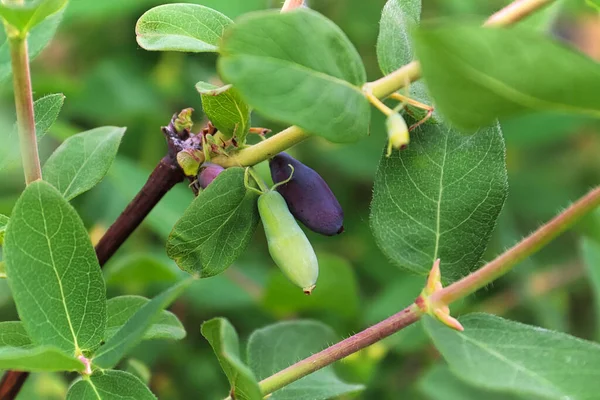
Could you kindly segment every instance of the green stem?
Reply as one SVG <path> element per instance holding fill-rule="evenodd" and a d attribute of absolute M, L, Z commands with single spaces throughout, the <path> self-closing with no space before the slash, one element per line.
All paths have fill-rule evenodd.
<path fill-rule="evenodd" d="M 292 126 L 253 146 L 243 149 L 236 153 L 230 156 L 217 156 L 211 159 L 211 162 L 222 166 L 226 168 L 238 166 L 252 166 L 270 158 L 310 137 L 308 133 L 296 126 Z"/>
<path fill-rule="evenodd" d="M 9 39 L 13 77 L 15 101 L 20 145 L 26 182 L 28 184 L 37 180 L 42 179 L 41 168 L 38 151 L 34 114 L 32 88 L 31 83 L 29 61 L 27 43 L 27 39 L 17 35 Z"/>
<path fill-rule="evenodd" d="M 494 280 L 510 271 L 513 267 L 539 250 L 563 232 L 569 228 L 583 216 L 600 206 L 600 187 L 597 187 L 573 204 L 560 214 L 501 255 L 478 270 L 470 274 L 464 278 L 433 294 L 430 299 L 432 303 L 444 304 L 448 305 L 472 293 L 494 281 Z"/>

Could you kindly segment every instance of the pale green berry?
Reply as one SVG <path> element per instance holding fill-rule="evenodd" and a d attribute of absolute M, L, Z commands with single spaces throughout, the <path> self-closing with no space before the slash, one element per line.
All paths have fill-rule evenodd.
<path fill-rule="evenodd" d="M 271 190 L 261 195 L 258 200 L 258 208 L 264 228 L 271 257 L 286 276 L 295 284 L 303 289 L 304 293 L 310 294 L 314 288 L 318 277 L 318 261 L 313 248 L 306 236 L 290 212 L 284 199 L 278 192 Z"/>

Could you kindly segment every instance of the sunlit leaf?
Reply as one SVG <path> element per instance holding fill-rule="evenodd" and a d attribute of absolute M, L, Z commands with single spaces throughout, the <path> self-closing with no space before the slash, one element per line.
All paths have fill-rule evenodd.
<path fill-rule="evenodd" d="M 108 370 L 97 372 L 89 378 L 77 380 L 69 389 L 67 396 L 67 400 L 122 400 L 126 399 L 145 400 L 156 400 L 156 398 L 145 384 L 140 379 L 128 372 L 115 370 Z"/>

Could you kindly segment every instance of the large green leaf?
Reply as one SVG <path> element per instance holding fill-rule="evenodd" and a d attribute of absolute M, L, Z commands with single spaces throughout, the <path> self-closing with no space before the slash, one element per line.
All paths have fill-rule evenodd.
<path fill-rule="evenodd" d="M 88 378 L 77 380 L 69 389 L 67 395 L 67 400 L 123 400 L 127 399 L 144 400 L 156 400 L 156 398 L 149 389 L 140 379 L 128 372 L 115 370 L 109 370 L 98 372 Z"/>
<path fill-rule="evenodd" d="M 547 110 L 600 117 L 600 64 L 537 32 L 515 28 L 484 28 L 466 23 L 451 23 L 438 27 L 418 30 L 414 36 L 417 55 L 422 65 L 423 75 L 440 112 L 457 125 L 471 130 L 490 124 L 497 118 L 533 110 Z"/>
<path fill-rule="evenodd" d="M 216 128 L 227 138 L 231 138 L 235 135 L 237 139 L 238 145 L 243 145 L 250 126 L 250 117 L 251 111 L 247 104 L 242 100 L 238 91 L 230 85 L 220 87 L 204 82 L 197 82 L 196 87 L 197 91 L 201 94 L 203 111 Z"/>
<path fill-rule="evenodd" d="M 139 296 L 126 295 L 113 298 L 107 301 L 107 324 L 105 336 L 105 340 L 109 340 L 113 336 L 143 307 L 149 303 L 149 299 Z M 184 327 L 175 315 L 168 311 L 164 310 L 155 316 L 150 326 L 145 332 L 141 340 L 160 339 L 171 339 L 178 340 L 183 338 L 187 335 Z"/>
<path fill-rule="evenodd" d="M 34 27 L 50 16 L 60 11 L 66 4 L 68 0 L 26 0 L 23 5 L 0 2 L 0 17 L 7 23 L 20 32 L 23 37 Z"/>
<path fill-rule="evenodd" d="M 600 242 L 590 238 L 584 237 L 582 240 L 582 251 L 590 283 L 594 290 L 596 323 L 596 337 L 600 339 Z"/>
<path fill-rule="evenodd" d="M 461 380 L 454 375 L 446 365 L 441 364 L 437 364 L 427 372 L 419 382 L 419 390 L 429 400 L 525 400 L 526 398 L 521 396 L 496 392 L 472 386 Z"/>
<path fill-rule="evenodd" d="M 486 388 L 525 395 L 559 400 L 569 399 L 580 400 L 589 400 L 596 399 L 600 390 L 600 345 L 582 340 L 565 334 L 519 323 L 486 314 L 471 314 L 459 319 L 465 329 L 463 333 L 449 328 L 429 316 L 424 320 L 427 331 L 455 374 L 469 383 Z"/>
<path fill-rule="evenodd" d="M 339 317 L 353 320 L 356 316 L 359 309 L 359 302 L 358 285 L 353 267 L 345 259 L 335 256 L 321 253 L 318 258 L 319 268 L 319 275 L 318 288 L 308 297 L 303 293 L 278 270 L 274 271 L 265 289 L 263 300 L 264 307 L 279 315 L 292 315 L 304 311 L 321 311 L 330 312 Z"/>
<path fill-rule="evenodd" d="M 505 164 L 505 148 L 499 125 L 483 129 L 471 136 L 465 136 L 446 126 L 429 124 L 417 129 L 411 133 L 411 143 L 407 149 L 382 158 L 375 183 L 371 214 L 371 225 L 378 245 L 398 266 L 425 276 L 437 258 L 441 259 L 442 276 L 448 281 L 453 281 L 477 268 L 507 194 L 507 178 Z"/>
<path fill-rule="evenodd" d="M 146 333 L 160 315 L 163 310 L 167 307 L 194 281 L 190 278 L 182 281 L 163 292 L 137 310 L 118 331 L 113 334 L 98 350 L 93 360 L 94 365 L 104 369 L 114 367 L 127 353 L 130 349 L 141 341 Z"/>
<path fill-rule="evenodd" d="M 37 99 L 34 103 L 34 110 L 36 133 L 38 140 L 42 138 L 50 129 L 56 120 L 64 103 L 65 96 L 61 93 L 56 94 L 51 94 Z"/>
<path fill-rule="evenodd" d="M 167 243 L 167 253 L 182 269 L 191 273 L 196 273 L 203 277 L 213 276 L 219 274 L 232 264 L 246 249 L 251 239 L 259 220 L 257 205 L 257 194 L 246 189 L 244 185 L 244 170 L 240 168 L 230 168 L 222 173 L 194 200 L 174 227 Z"/>
<path fill-rule="evenodd" d="M 259 379 L 264 379 L 284 369 L 302 359 L 318 352 L 337 341 L 337 337 L 331 328 L 321 323 L 313 321 L 295 321 L 278 323 L 255 331 L 251 336 L 248 342 L 248 362 L 251 368 Z M 365 388 L 361 385 L 345 383 L 337 377 L 332 367 L 330 366 L 319 370 L 273 393 L 270 399 L 277 400 L 323 400 L 361 391 Z"/>
<path fill-rule="evenodd" d="M 140 17 L 136 26 L 137 43 L 143 48 L 152 51 L 214 52 L 218 50 L 217 46 L 226 27 L 232 23 L 228 17 L 210 8 L 193 4 L 167 4 L 152 8 Z"/>
<path fill-rule="evenodd" d="M 44 179 L 57 188 L 68 201 L 93 187 L 100 182 L 110 167 L 117 153 L 125 128 L 107 127 L 102 127 L 83 132 L 67 139 L 50 157 L 45 164 L 42 171 Z"/>
<path fill-rule="evenodd" d="M 383 73 L 387 75 L 413 60 L 414 55 L 412 46 L 412 42 L 409 35 L 410 30 L 419 23 L 421 11 L 421 0 L 411 0 L 407 1 L 399 0 L 388 0 L 383 9 L 380 24 L 380 30 L 377 45 L 377 55 L 380 68 Z"/>
<path fill-rule="evenodd" d="M 239 354 L 239 339 L 235 330 L 228 320 L 221 318 L 215 318 L 203 323 L 201 329 L 202 335 L 209 341 L 230 384 L 232 397 L 238 400 L 261 400 L 263 397 L 255 377 L 252 372 L 242 361 Z"/>
<path fill-rule="evenodd" d="M 42 346 L 38 347 L 31 347 L 27 348 L 19 347 L 0 347 L 0 369 L 10 369 L 35 372 L 42 371 L 83 371 L 85 367 L 81 362 L 73 356 L 69 356 L 60 350 L 52 346 Z"/>
<path fill-rule="evenodd" d="M 0 347 L 4 347 L 8 346 L 13 347 L 26 347 L 31 345 L 32 343 L 21 321 L 6 321 L 4 322 L 0 322 Z"/>
<path fill-rule="evenodd" d="M 54 35 L 62 18 L 63 11 L 62 10 L 48 18 L 32 29 L 28 36 L 28 52 L 30 60 L 33 60 L 46 46 L 50 41 Z M 11 63 L 9 46 L 7 38 L 2 29 L 0 29 L 0 83 L 11 75 Z"/>
<path fill-rule="evenodd" d="M 6 234 L 4 250 L 8 279 L 20 317 L 29 335 L 35 344 L 55 346 L 68 353 L 91 350 L 98 346 L 103 338 L 106 322 L 106 308 L 105 285 L 95 253 L 83 223 L 75 211 L 55 188 L 45 182 L 37 181 L 27 186 L 14 208 Z"/>
<path fill-rule="evenodd" d="M 302 9 L 287 13 L 268 11 L 253 13 L 241 18 L 227 29 L 220 47 L 221 55 L 218 64 L 219 71 L 224 79 L 238 89 L 250 106 L 269 118 L 290 124 L 297 125 L 309 132 L 322 136 L 333 142 L 351 142 L 367 135 L 370 118 L 370 106 L 360 88 L 366 81 L 366 74 L 358 53 L 341 30 L 329 20 L 314 11 Z"/>

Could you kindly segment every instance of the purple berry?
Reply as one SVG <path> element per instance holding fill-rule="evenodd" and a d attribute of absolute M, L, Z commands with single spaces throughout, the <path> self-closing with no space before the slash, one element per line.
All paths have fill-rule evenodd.
<path fill-rule="evenodd" d="M 277 183 L 288 179 L 292 171 L 289 165 L 294 166 L 294 172 L 291 180 L 287 183 L 280 186 L 276 189 L 285 199 L 291 213 L 307 227 L 315 232 L 330 236 L 343 232 L 343 211 L 333 192 L 319 174 L 312 169 L 285 153 L 281 153 L 270 159 L 270 168 L 273 181 Z"/>
<path fill-rule="evenodd" d="M 201 171 L 198 175 L 198 183 L 201 188 L 205 189 L 220 173 L 224 171 L 224 168 L 219 165 L 214 164 L 210 163 L 204 163 Z"/>

